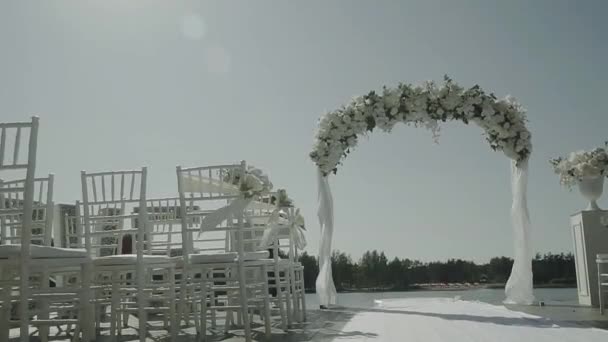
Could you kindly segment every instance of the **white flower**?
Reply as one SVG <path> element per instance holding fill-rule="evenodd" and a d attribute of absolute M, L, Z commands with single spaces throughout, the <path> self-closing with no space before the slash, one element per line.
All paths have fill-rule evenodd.
<path fill-rule="evenodd" d="M 347 140 L 347 145 L 348 143 L 349 147 L 355 147 L 357 143 L 357 139 L 353 137 L 349 137 Z"/>
<path fill-rule="evenodd" d="M 601 149 L 595 149 L 589 152 L 581 151 L 570 153 L 567 158 L 559 158 L 552 160 L 553 167 L 555 172 L 560 175 L 560 184 L 570 187 L 582 179 L 590 177 L 597 177 L 605 174 L 608 169 L 608 156 L 605 150 Z"/>
<path fill-rule="evenodd" d="M 397 88 L 383 88 L 382 94 L 374 100 L 360 96 L 353 98 L 349 104 L 336 111 L 328 113 L 321 118 L 311 157 L 324 173 L 330 173 L 340 162 L 346 149 L 355 147 L 357 143 L 356 135 L 366 134 L 370 117 L 375 122 L 375 126 L 384 131 L 390 131 L 397 122 L 402 122 L 425 127 L 431 131 L 435 140 L 438 136 L 439 125 L 436 119 L 444 116 L 448 119 L 455 119 L 455 113 L 478 125 L 486 131 L 492 147 L 502 149 L 506 155 L 515 160 L 527 158 L 531 150 L 530 134 L 525 127 L 525 112 L 521 106 L 511 98 L 497 100 L 487 95 L 478 87 L 463 92 L 462 88 L 451 80 L 438 87 L 434 82 L 428 82 L 421 86 L 401 85 Z M 482 106 L 481 116 L 476 115 L 476 106 Z M 408 113 L 398 111 L 402 103 Z M 403 104 L 401 98 L 408 98 Z M 433 107 L 434 112 L 426 112 Z"/>
<path fill-rule="evenodd" d="M 400 92 L 396 89 L 386 89 L 383 95 L 383 97 L 384 105 L 388 108 L 398 108 L 400 103 Z"/>
<path fill-rule="evenodd" d="M 448 96 L 443 99 L 442 99 L 441 103 L 443 107 L 449 110 L 454 110 L 459 103 L 460 103 L 460 99 L 458 95 L 455 93 L 450 93 Z"/>
<path fill-rule="evenodd" d="M 490 104 L 487 104 L 483 106 L 481 115 L 485 117 L 489 118 L 495 114 L 494 110 Z"/>

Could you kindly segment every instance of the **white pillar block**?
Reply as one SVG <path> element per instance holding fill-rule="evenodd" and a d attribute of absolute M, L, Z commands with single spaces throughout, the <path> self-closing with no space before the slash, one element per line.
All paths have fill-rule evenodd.
<path fill-rule="evenodd" d="M 573 236 L 574 248 L 579 304 L 597 307 L 599 303 L 596 254 L 608 253 L 608 227 L 602 225 L 601 218 L 608 215 L 608 211 L 602 210 L 594 211 L 582 211 L 571 216 L 571 227 Z"/>

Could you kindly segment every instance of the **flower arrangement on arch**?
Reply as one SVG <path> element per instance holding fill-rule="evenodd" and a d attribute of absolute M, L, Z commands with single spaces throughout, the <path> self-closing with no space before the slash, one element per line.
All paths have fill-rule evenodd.
<path fill-rule="evenodd" d="M 603 148 L 599 147 L 589 151 L 582 150 L 570 153 L 567 158 L 563 157 L 558 157 L 550 160 L 550 164 L 553 166 L 554 172 L 560 176 L 560 184 L 570 189 L 584 179 L 591 178 L 603 177 L 608 175 L 608 140 Z"/>
<path fill-rule="evenodd" d="M 372 91 L 366 95 L 356 97 L 342 108 L 326 114 L 321 118 L 310 157 L 325 176 L 331 173 L 337 173 L 337 167 L 357 144 L 359 136 L 378 128 L 389 133 L 396 123 L 401 122 L 409 125 L 422 126 L 431 130 L 435 139 L 439 136 L 439 123 L 451 120 L 459 120 L 467 124 L 471 121 L 484 129 L 486 138 L 493 150 L 500 150 L 510 158 L 519 162 L 527 160 L 532 150 L 531 135 L 525 125 L 526 121 L 525 111 L 520 104 L 510 97 L 498 100 L 493 94 L 488 94 L 477 85 L 465 90 L 446 75 L 443 84 L 439 87 L 433 82 L 428 82 L 421 86 L 415 86 L 408 84 L 400 84 L 395 88 L 384 87 L 381 94 Z"/>

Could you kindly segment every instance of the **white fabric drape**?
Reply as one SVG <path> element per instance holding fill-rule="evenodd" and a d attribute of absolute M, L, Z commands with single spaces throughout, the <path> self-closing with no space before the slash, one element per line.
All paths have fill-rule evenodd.
<path fill-rule="evenodd" d="M 512 201 L 511 215 L 514 238 L 514 264 L 509 278 L 505 288 L 506 299 L 504 303 L 521 304 L 531 304 L 534 300 L 533 290 L 532 257 L 532 252 L 529 239 L 530 231 L 530 222 L 527 201 L 528 160 L 518 163 L 512 160 L 511 171 Z"/>
<path fill-rule="evenodd" d="M 318 216 L 321 229 L 321 238 L 319 250 L 319 274 L 316 280 L 316 292 L 319 298 L 320 305 L 325 306 L 337 303 L 337 292 L 333 281 L 331 265 L 331 246 L 334 226 L 333 205 L 333 199 L 327 177 L 323 176 L 320 170 L 318 170 L 318 181 L 319 203 Z"/>
<path fill-rule="evenodd" d="M 300 213 L 298 208 L 294 213 L 290 211 L 286 220 L 280 217 L 280 209 L 275 209 L 270 216 L 267 222 L 268 228 L 264 230 L 264 233 L 260 243 L 260 248 L 269 248 L 277 235 L 280 233 L 282 229 L 288 229 L 292 234 L 294 244 L 298 249 L 303 250 L 307 245 L 307 243 L 304 232 L 304 220 Z"/>
<path fill-rule="evenodd" d="M 241 193 L 238 186 L 230 183 L 202 176 L 194 175 L 190 176 L 185 176 L 183 179 L 183 188 L 185 192 L 192 192 L 209 193 L 227 195 L 237 195 Z"/>
<path fill-rule="evenodd" d="M 246 207 L 252 202 L 253 198 L 240 198 L 233 201 L 229 204 L 212 212 L 208 214 L 202 219 L 200 227 L 201 232 L 215 228 L 223 222 L 230 218 L 235 216 L 243 212 Z"/>

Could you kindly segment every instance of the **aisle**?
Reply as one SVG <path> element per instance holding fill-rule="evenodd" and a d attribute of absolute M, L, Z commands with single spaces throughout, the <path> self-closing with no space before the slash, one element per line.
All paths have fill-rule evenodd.
<path fill-rule="evenodd" d="M 379 302 L 377 308 L 358 312 L 343 326 L 342 331 L 334 340 L 389 342 L 398 341 L 450 342 L 455 341 L 463 342 L 472 341 L 516 341 L 520 342 L 569 341 L 608 341 L 608 331 L 584 326 L 575 322 L 557 321 L 516 311 L 509 310 L 505 307 L 482 303 L 443 298 L 413 298 L 409 299 L 386 300 Z"/>

